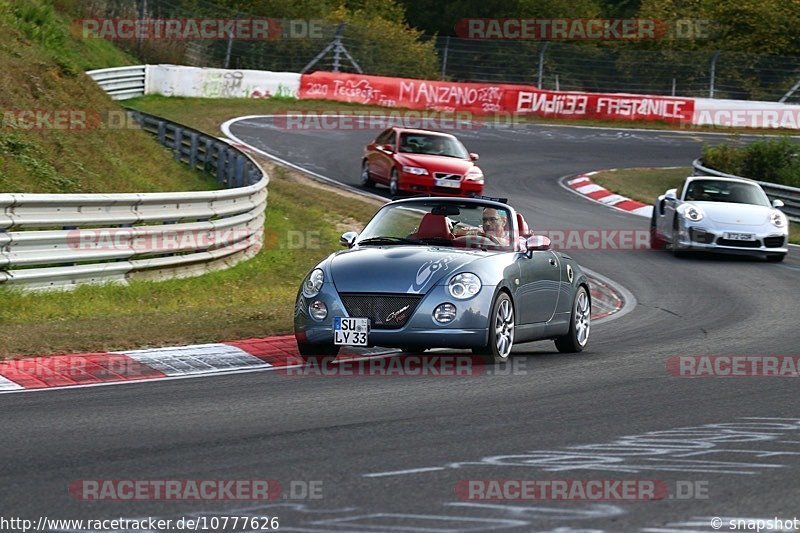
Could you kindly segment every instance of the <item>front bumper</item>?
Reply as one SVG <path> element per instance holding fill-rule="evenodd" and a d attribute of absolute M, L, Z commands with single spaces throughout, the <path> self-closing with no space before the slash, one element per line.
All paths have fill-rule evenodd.
<path fill-rule="evenodd" d="M 468 348 L 484 346 L 488 343 L 488 331 L 489 315 L 493 301 L 495 287 L 484 285 L 476 296 L 464 301 L 451 298 L 444 285 L 437 285 L 421 298 L 414 311 L 402 327 L 395 329 L 371 329 L 368 336 L 369 346 L 397 347 L 418 346 L 429 348 Z M 299 292 L 296 302 L 294 321 L 295 336 L 299 342 L 315 344 L 334 344 L 333 325 L 333 317 L 350 317 L 332 283 L 325 283 L 319 294 L 313 298 L 306 298 Z M 456 318 L 447 324 L 439 324 L 433 318 L 433 310 L 442 303 L 452 303 L 456 308 Z M 315 300 L 321 300 L 328 309 L 328 316 L 322 321 L 313 320 L 308 312 L 308 306 Z"/>
<path fill-rule="evenodd" d="M 734 228 L 720 229 L 701 222 L 685 224 L 680 227 L 676 244 L 680 250 L 693 251 L 705 251 L 744 255 L 788 254 L 788 235 L 777 228 L 766 228 L 762 226 L 738 226 Z M 753 240 L 747 241 L 740 241 L 725 239 L 725 233 L 747 233 L 753 235 Z"/>
<path fill-rule="evenodd" d="M 439 196 L 468 196 L 472 195 L 479 196 L 483 194 L 484 182 L 461 179 L 459 188 L 453 188 L 436 186 L 432 175 L 418 175 L 401 172 L 399 178 L 399 187 L 401 191 L 424 193 L 433 193 Z"/>

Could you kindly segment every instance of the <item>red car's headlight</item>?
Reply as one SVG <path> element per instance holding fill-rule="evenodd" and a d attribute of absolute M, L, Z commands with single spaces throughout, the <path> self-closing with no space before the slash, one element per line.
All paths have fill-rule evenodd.
<path fill-rule="evenodd" d="M 428 175 L 427 169 L 421 167 L 405 166 L 402 167 L 402 171 L 409 174 L 420 175 Z"/>

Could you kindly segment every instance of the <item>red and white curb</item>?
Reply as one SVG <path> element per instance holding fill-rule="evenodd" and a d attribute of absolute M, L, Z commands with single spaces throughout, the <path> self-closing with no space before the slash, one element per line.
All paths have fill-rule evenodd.
<path fill-rule="evenodd" d="M 277 369 L 303 365 L 293 334 L 228 342 L 112 352 L 57 355 L 0 361 L 0 393 L 22 392 L 32 390 L 95 386 L 126 383 L 147 380 L 164 380 Z M 622 288 L 600 275 L 586 272 L 590 277 L 594 320 L 603 321 L 625 314 L 625 310 L 635 305 L 635 299 Z M 382 348 L 365 349 L 345 348 L 336 360 L 341 361 L 393 354 L 397 350 Z"/>
<path fill-rule="evenodd" d="M 598 174 L 600 170 L 579 175 L 579 176 L 566 180 L 566 186 L 571 190 L 589 199 L 612 208 L 649 218 L 652 214 L 652 206 L 614 193 L 595 183 L 591 180 L 591 176 Z"/>

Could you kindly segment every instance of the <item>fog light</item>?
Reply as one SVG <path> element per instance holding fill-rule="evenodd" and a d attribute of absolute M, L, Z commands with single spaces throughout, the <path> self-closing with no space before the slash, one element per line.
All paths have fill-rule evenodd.
<path fill-rule="evenodd" d="M 322 301 L 318 300 L 314 300 L 309 307 L 309 313 L 314 320 L 320 321 L 324 320 L 327 316 L 328 311 L 326 305 Z"/>
<path fill-rule="evenodd" d="M 435 308 L 433 315 L 434 320 L 440 323 L 448 323 L 455 319 L 456 313 L 456 308 L 453 304 L 449 303 L 444 303 Z"/>

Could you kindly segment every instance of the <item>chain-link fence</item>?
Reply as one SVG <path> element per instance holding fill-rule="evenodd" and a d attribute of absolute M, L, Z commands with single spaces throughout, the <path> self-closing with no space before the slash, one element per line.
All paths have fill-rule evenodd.
<path fill-rule="evenodd" d="M 236 39 L 174 42 L 125 42 L 119 43 L 144 61 L 182 63 L 199 66 L 296 72 L 321 70 L 362 71 L 366 74 L 433 77 L 444 80 L 528 84 L 546 89 L 596 92 L 614 92 L 773 101 L 800 102 L 800 57 L 778 57 L 723 51 L 639 50 L 629 43 L 472 40 L 452 37 L 428 36 L 421 39 L 431 45 L 427 50 L 434 57 L 423 57 L 421 53 L 409 54 L 356 27 L 345 27 L 336 41 L 338 24 L 323 23 L 313 38 L 292 38 L 258 41 Z M 84 12 L 91 11 L 91 16 L 150 18 L 213 17 L 218 18 L 250 17 L 200 0 L 95 0 L 85 5 Z M 331 49 L 316 62 L 309 65 L 326 47 Z M 329 47 L 335 41 L 342 46 Z"/>

